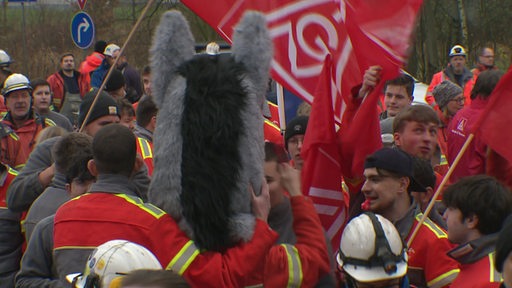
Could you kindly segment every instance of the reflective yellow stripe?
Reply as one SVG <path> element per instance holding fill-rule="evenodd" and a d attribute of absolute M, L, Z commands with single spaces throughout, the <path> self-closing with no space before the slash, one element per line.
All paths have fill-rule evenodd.
<path fill-rule="evenodd" d="M 45 125 L 48 126 L 57 126 L 55 122 L 52 120 L 48 118 L 45 118 L 44 121 L 45 121 Z"/>
<path fill-rule="evenodd" d="M 16 141 L 19 141 L 19 136 L 15 133 L 11 133 L 8 135 Z"/>
<path fill-rule="evenodd" d="M 118 197 L 122 198 L 131 203 L 137 206 L 141 209 L 152 215 L 156 218 L 158 219 L 164 215 L 165 215 L 165 212 L 157 207 L 151 204 L 147 203 L 143 203 L 143 202 L 140 198 L 124 194 L 112 194 Z"/>
<path fill-rule="evenodd" d="M 179 274 L 179 275 L 183 275 L 185 271 L 196 257 L 199 253 L 199 251 L 195 245 L 192 240 L 189 240 L 182 248 L 172 260 L 166 268 L 167 270 L 171 270 Z"/>
<path fill-rule="evenodd" d="M 423 225 L 424 225 L 432 231 L 437 237 L 438 238 L 447 238 L 447 234 L 439 227 L 429 218 L 427 217 L 423 223 Z M 419 222 L 423 214 L 422 213 L 418 213 L 416 216 L 416 220 Z"/>
<path fill-rule="evenodd" d="M 438 165 L 448 165 L 447 157 L 443 154 L 442 153 L 440 160 L 440 164 Z"/>
<path fill-rule="evenodd" d="M 8 167 L 8 173 L 12 175 L 16 176 L 20 173 L 18 171 L 10 167 Z"/>
<path fill-rule="evenodd" d="M 288 283 L 287 287 L 300 287 L 302 282 L 303 277 L 300 258 L 297 250 L 295 246 L 288 244 L 281 244 L 285 249 L 287 255 L 288 261 Z"/>
<path fill-rule="evenodd" d="M 14 167 L 15 169 L 19 171 L 24 168 L 25 164 L 25 163 L 21 164 L 20 164 Z"/>
<path fill-rule="evenodd" d="M 443 287 L 453 282 L 454 279 L 456 278 L 460 271 L 459 269 L 453 269 L 437 277 L 432 280 L 427 282 L 427 286 L 431 288 L 442 287 Z"/>
<path fill-rule="evenodd" d="M 25 233 L 26 231 L 25 224 L 26 220 L 25 219 L 21 221 L 20 220 L 21 229 L 21 233 Z"/>
<path fill-rule="evenodd" d="M 495 252 L 493 252 L 489 254 L 489 265 L 490 269 L 489 273 L 490 277 L 490 282 L 501 282 L 502 280 L 502 275 L 496 270 L 494 266 L 495 260 Z"/>
<path fill-rule="evenodd" d="M 146 139 L 140 138 L 138 138 L 138 141 L 141 148 L 141 151 L 143 159 L 152 158 L 153 158 L 152 153 L 152 151 L 149 143 Z"/>
<path fill-rule="evenodd" d="M 281 131 L 280 130 L 280 127 L 276 125 L 276 124 L 269 120 L 265 118 L 264 121 L 266 124 L 271 126 L 277 130 Z"/>

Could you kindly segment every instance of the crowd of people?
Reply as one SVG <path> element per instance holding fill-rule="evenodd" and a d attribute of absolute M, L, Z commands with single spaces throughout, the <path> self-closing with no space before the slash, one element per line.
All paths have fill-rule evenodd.
<path fill-rule="evenodd" d="M 116 44 L 97 41 L 93 51 L 77 69 L 74 54 L 64 52 L 60 59 L 60 70 L 45 79 L 31 79 L 10 69 L 12 58 L 0 49 L 0 76 L 2 103 L 0 174 L 0 287 L 201 287 L 221 283 L 225 287 L 386 287 L 512 287 L 512 201 L 510 165 L 476 137 L 456 164 L 455 160 L 503 73 L 494 66 L 492 48 L 482 48 L 474 70 L 467 69 L 467 51 L 458 44 L 449 51 L 447 68 L 434 75 L 425 100 L 429 105 L 413 104 L 414 79 L 405 74 L 386 82 L 379 106 L 382 142 L 384 147 L 367 156 L 364 165 L 364 181 L 359 191 L 350 191 L 351 217 L 342 234 L 339 247 L 331 247 L 311 199 L 302 194 L 301 173 L 304 162 L 301 152 L 308 124 L 308 111 L 289 121 L 281 134 L 275 114 L 276 105 L 269 102 L 264 110 L 264 184 L 259 192 L 250 187 L 252 211 L 256 219 L 253 237 L 245 243 L 220 252 L 201 250 L 169 215 L 148 200 L 148 190 L 153 172 L 153 134 L 157 126 L 158 110 L 152 95 L 150 66 L 145 67 L 141 73 L 131 66 Z M 361 88 L 353 97 L 362 100 L 380 81 L 381 67 L 373 66 L 364 72 Z M 456 166 L 445 189 L 433 200 L 434 193 L 451 165 Z M 117 63 L 109 78 L 104 78 L 116 59 Z M 435 202 L 434 209 L 426 211 L 431 200 Z M 104 81 L 105 92 L 97 93 Z"/>

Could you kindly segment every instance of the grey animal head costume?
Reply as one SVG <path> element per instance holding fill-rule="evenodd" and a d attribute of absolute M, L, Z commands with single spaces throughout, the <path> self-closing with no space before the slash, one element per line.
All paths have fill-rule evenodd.
<path fill-rule="evenodd" d="M 154 170 L 149 191 L 150 202 L 160 207 L 174 218 L 185 233 L 202 249 L 222 252 L 242 241 L 250 240 L 254 230 L 255 219 L 251 212 L 251 198 L 248 187 L 251 183 L 255 191 L 260 191 L 263 179 L 264 144 L 262 110 L 272 55 L 272 44 L 263 14 L 248 11 L 234 30 L 232 54 L 194 55 L 194 41 L 187 22 L 179 12 L 169 11 L 164 14 L 157 29 L 150 52 L 153 98 L 160 111 L 154 136 Z"/>

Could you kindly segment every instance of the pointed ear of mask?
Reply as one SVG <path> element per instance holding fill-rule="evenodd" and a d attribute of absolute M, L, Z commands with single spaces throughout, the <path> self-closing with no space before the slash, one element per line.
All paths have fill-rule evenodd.
<path fill-rule="evenodd" d="M 152 85 L 153 97 L 156 105 L 161 108 L 163 104 L 165 95 L 167 88 L 172 81 L 176 74 L 177 67 L 184 62 L 192 58 L 195 53 L 194 48 L 194 40 L 187 21 L 181 13 L 177 11 L 168 11 L 163 15 L 154 35 L 153 44 L 150 50 L 150 60 L 152 79 Z"/>
<path fill-rule="evenodd" d="M 253 84 L 255 89 L 257 89 L 256 94 L 261 97 L 261 107 L 266 104 L 265 97 L 268 84 L 270 65 L 273 55 L 273 47 L 267 26 L 265 16 L 261 13 L 253 11 L 248 11 L 243 16 L 241 20 L 235 29 L 233 40 L 232 52 L 236 61 L 243 63 L 246 69 L 246 75 Z"/>

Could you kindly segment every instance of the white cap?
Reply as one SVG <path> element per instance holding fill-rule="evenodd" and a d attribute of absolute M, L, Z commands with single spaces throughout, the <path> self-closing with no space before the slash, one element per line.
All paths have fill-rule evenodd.
<path fill-rule="evenodd" d="M 390 221 L 379 215 L 374 214 L 381 226 L 390 249 L 390 256 L 396 259 L 391 263 L 396 266 L 396 270 L 391 272 L 386 270 L 383 265 L 363 265 L 359 263 L 354 263 L 349 260 L 354 259 L 359 262 L 369 261 L 372 257 L 376 257 L 376 230 L 369 214 L 365 213 L 353 219 L 348 223 L 343 232 L 340 244 L 340 249 L 337 256 L 337 261 L 346 273 L 359 282 L 372 282 L 403 277 L 407 271 L 407 258 L 402 240 L 398 232 L 394 226 Z"/>
<path fill-rule="evenodd" d="M 162 267 L 157 259 L 149 250 L 142 246 L 125 240 L 111 240 L 97 247 L 90 255 L 83 273 L 76 273 L 67 275 L 66 278 L 72 284 L 76 277 L 75 287 L 84 288 L 88 278 L 94 277 L 98 277 L 102 287 L 108 287 L 113 280 L 134 270 L 141 269 L 162 269 Z"/>
<path fill-rule="evenodd" d="M 452 47 L 449 54 L 449 57 L 458 56 L 462 56 L 466 57 L 467 55 L 465 50 L 463 46 L 460 45 L 456 45 Z"/>
<path fill-rule="evenodd" d="M 107 56 L 113 57 L 114 52 L 120 50 L 120 47 L 115 44 L 108 44 L 105 49 L 103 54 Z"/>
<path fill-rule="evenodd" d="M 8 94 L 14 91 L 26 89 L 30 90 L 33 88 L 31 88 L 29 79 L 25 76 L 21 74 L 17 73 L 14 73 L 7 77 L 4 84 L 4 88 L 2 90 L 2 95 L 6 96 Z"/>

